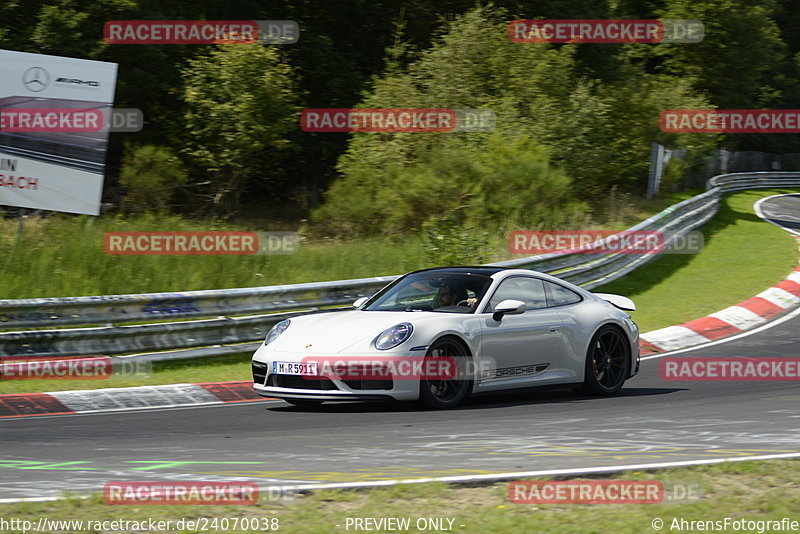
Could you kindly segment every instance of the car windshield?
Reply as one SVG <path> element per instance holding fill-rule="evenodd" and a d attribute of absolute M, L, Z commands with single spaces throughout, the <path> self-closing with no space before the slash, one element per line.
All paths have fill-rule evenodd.
<path fill-rule="evenodd" d="M 447 313 L 473 313 L 491 284 L 492 279 L 488 276 L 463 272 L 428 271 L 406 275 L 381 291 L 369 300 L 364 309 L 370 311 L 431 311 Z"/>

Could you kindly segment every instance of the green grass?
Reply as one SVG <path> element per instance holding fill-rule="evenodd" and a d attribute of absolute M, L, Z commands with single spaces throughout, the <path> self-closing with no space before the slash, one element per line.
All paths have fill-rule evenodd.
<path fill-rule="evenodd" d="M 758 218 L 753 211 L 753 203 L 761 198 L 775 194 L 795 191 L 762 191 L 741 192 L 724 196 L 718 214 L 701 228 L 706 243 L 702 253 L 694 255 L 663 255 L 622 278 L 593 290 L 597 292 L 618 293 L 632 298 L 639 309 L 631 314 L 643 332 L 677 324 L 715 312 L 749 298 L 780 281 L 796 267 L 798 262 L 798 250 L 793 237 L 787 232 Z"/>
<path fill-rule="evenodd" d="M 439 265 L 438 260 L 426 253 L 422 238 L 414 236 L 379 237 L 347 241 L 302 239 L 298 253 L 291 255 L 223 256 L 127 256 L 107 255 L 104 251 L 104 233 L 112 231 L 295 230 L 299 228 L 283 222 L 256 222 L 248 219 L 247 224 L 231 224 L 214 221 L 192 221 L 173 216 L 138 215 L 125 217 L 110 215 L 96 217 L 56 214 L 50 217 L 25 219 L 23 238 L 18 238 L 18 222 L 11 219 L 0 219 L 0 267 L 3 278 L 0 287 L 0 299 L 97 295 L 193 290 L 287 284 L 401 274 L 412 270 Z M 606 208 L 606 221 L 595 225 L 616 230 L 625 228 L 692 194 L 684 192 L 649 201 L 634 199 L 628 195 L 616 195 Z M 494 231 L 482 255 L 488 262 L 511 258 L 505 237 Z"/>
<path fill-rule="evenodd" d="M 176 217 L 135 216 L 125 219 L 111 216 L 98 218 L 57 215 L 49 218 L 27 220 L 22 240 L 17 239 L 17 223 L 12 220 L 0 220 L 0 267 L 3 273 L 0 298 L 54 297 L 194 290 L 299 283 L 397 274 L 423 267 L 425 262 L 421 240 L 415 237 L 391 241 L 379 238 L 348 242 L 303 241 L 295 255 L 217 256 L 121 256 L 104 254 L 103 235 L 110 231 L 254 230 L 254 228 L 214 222 L 205 223 L 183 220 Z"/>
<path fill-rule="evenodd" d="M 418 518 L 453 518 L 453 533 L 496 533 L 533 532 L 589 534 L 639 534 L 656 531 L 651 527 L 654 517 L 664 521 L 662 532 L 688 531 L 669 528 L 675 518 L 710 521 L 732 519 L 780 521 L 784 517 L 797 521 L 797 498 L 800 476 L 800 461 L 785 461 L 746 462 L 658 471 L 621 473 L 607 478 L 626 480 L 660 480 L 664 485 L 681 484 L 702 488 L 700 500 L 688 503 L 592 505 L 554 504 L 513 504 L 508 499 L 508 482 L 481 486 L 448 485 L 437 483 L 406 485 L 366 490 L 330 490 L 314 492 L 283 501 L 269 501 L 263 495 L 256 505 L 244 506 L 108 506 L 98 496 L 83 500 L 75 498 L 43 503 L 0 504 L 0 517 L 38 522 L 40 517 L 56 520 L 168 520 L 177 521 L 183 518 L 279 518 L 280 532 L 306 534 L 345 532 L 346 518 L 368 518 L 409 517 L 413 526 Z M 414 527 L 406 532 L 421 532 Z M 230 528 L 227 532 L 244 532 Z"/>
<path fill-rule="evenodd" d="M 0 380 L 0 394 L 15 394 L 35 392 L 82 390 L 122 387 L 146 386 L 181 383 L 193 383 L 252 380 L 250 361 L 252 352 L 215 357 L 201 358 L 181 361 L 153 362 L 151 376 L 115 376 L 102 380 Z"/>

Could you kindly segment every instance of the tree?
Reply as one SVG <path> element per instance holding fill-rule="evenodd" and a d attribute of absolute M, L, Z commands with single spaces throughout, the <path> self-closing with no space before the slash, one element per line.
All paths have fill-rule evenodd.
<path fill-rule="evenodd" d="M 254 44 L 248 45 L 219 45 L 209 56 L 191 60 L 183 72 L 184 84 L 182 95 L 186 106 L 185 125 L 188 144 L 184 152 L 192 160 L 192 164 L 206 172 L 212 178 L 206 192 L 213 211 L 219 209 L 227 215 L 238 209 L 243 194 L 249 191 L 266 190 L 274 191 L 285 182 L 281 167 L 290 152 L 291 144 L 284 136 L 297 125 L 297 109 L 292 68 L 282 60 L 276 48 Z"/>
<path fill-rule="evenodd" d="M 697 88 L 708 93 L 713 104 L 720 109 L 757 108 L 769 100 L 773 77 L 781 71 L 780 67 L 786 58 L 786 45 L 781 39 L 780 31 L 773 17 L 774 3 L 760 0 L 666 0 L 665 7 L 658 15 L 664 19 L 697 19 L 704 23 L 704 38 L 702 42 L 689 44 L 681 43 L 660 45 L 651 50 L 663 59 L 662 70 L 674 76 L 688 76 L 695 80 Z"/>
<path fill-rule="evenodd" d="M 342 234 L 362 231 L 371 225 L 378 231 L 408 230 L 419 226 L 420 213 L 442 210 L 440 190 L 452 197 L 480 197 L 483 207 L 472 206 L 472 213 L 482 213 L 490 223 L 501 226 L 513 221 L 528 224 L 565 220 L 560 214 L 549 215 L 553 203 L 569 204 L 577 197 L 598 206 L 605 205 L 606 194 L 613 189 L 645 191 L 652 140 L 695 147 L 712 148 L 717 138 L 709 135 L 666 135 L 658 129 L 660 111 L 671 108 L 710 106 L 707 100 L 692 87 L 692 81 L 647 72 L 622 55 L 616 75 L 606 82 L 581 75 L 575 56 L 578 45 L 513 44 L 507 36 L 507 14 L 490 8 L 478 8 L 445 23 L 434 44 L 405 63 L 392 58 L 385 74 L 374 78 L 359 107 L 481 108 L 495 111 L 497 136 L 485 133 L 417 134 L 410 133 L 354 134 L 337 167 L 343 177 L 331 187 L 326 198 L 331 207 L 321 209 L 314 218 Z M 492 167 L 486 162 L 477 167 L 459 162 L 456 153 L 466 159 L 480 153 L 490 154 L 501 162 L 495 170 L 497 183 L 475 169 Z M 514 148 L 514 158 L 521 158 L 519 152 L 527 148 L 541 165 L 510 165 L 497 139 Z M 520 218 L 526 208 L 515 203 L 520 197 L 538 215 L 536 221 Z M 564 180 L 540 180 L 542 176 L 554 175 L 543 166 L 564 176 Z M 505 187 L 513 175 L 514 192 Z M 526 183 L 518 168 L 530 173 Z M 478 194 L 476 184 L 490 184 Z M 357 208 L 346 205 L 350 202 L 366 204 Z M 493 195 L 493 191 L 505 191 L 506 197 Z M 412 186 L 418 193 L 402 192 Z M 415 182 L 406 175 L 417 173 Z"/>
<path fill-rule="evenodd" d="M 551 165 L 545 149 L 526 136 L 506 137 L 495 133 L 481 150 L 457 144 L 439 146 L 422 155 L 421 160 L 411 165 L 390 164 L 378 181 L 366 168 L 360 168 L 334 183 L 329 192 L 327 202 L 313 215 L 321 233 L 340 235 L 404 234 L 420 230 L 427 223 L 434 223 L 443 217 L 458 224 L 499 231 L 540 226 L 556 227 L 581 217 L 587 206 L 575 201 L 571 180 L 565 173 Z"/>
<path fill-rule="evenodd" d="M 127 191 L 122 202 L 122 208 L 127 211 L 141 212 L 153 210 L 160 212 L 167 212 L 170 208 L 170 201 L 175 190 L 187 182 L 188 176 L 180 160 L 168 148 L 149 145 L 135 147 L 128 145 L 120 173 L 120 183 Z"/>

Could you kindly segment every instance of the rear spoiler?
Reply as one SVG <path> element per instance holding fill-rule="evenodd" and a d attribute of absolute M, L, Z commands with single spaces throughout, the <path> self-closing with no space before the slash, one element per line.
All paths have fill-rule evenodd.
<path fill-rule="evenodd" d="M 633 301 L 626 297 L 620 295 L 603 293 L 593 293 L 597 296 L 604 300 L 605 300 L 621 310 L 630 311 L 635 311 L 636 307 Z"/>

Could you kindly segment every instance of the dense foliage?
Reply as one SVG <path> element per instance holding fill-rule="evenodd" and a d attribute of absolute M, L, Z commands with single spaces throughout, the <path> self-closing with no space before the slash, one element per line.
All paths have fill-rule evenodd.
<path fill-rule="evenodd" d="M 112 135 L 106 184 L 107 199 L 121 209 L 171 209 L 184 214 L 230 216 L 256 206 L 262 211 L 291 204 L 298 219 L 310 212 L 313 231 L 339 236 L 418 231 L 444 217 L 459 224 L 498 228 L 563 224 L 589 213 L 602 215 L 603 200 L 611 189 L 641 193 L 646 183 L 651 142 L 702 152 L 715 147 L 800 153 L 798 135 L 669 135 L 658 130 L 658 113 L 664 108 L 800 108 L 800 13 L 790 0 L 549 0 L 499 0 L 489 5 L 471 0 L 204 0 L 6 0 L 0 4 L 0 48 L 116 62 L 120 64 L 116 106 L 142 108 L 147 125 L 140 133 Z M 506 22 L 515 18 L 648 18 L 699 19 L 705 23 L 705 39 L 698 44 L 552 45 L 511 43 L 506 34 Z M 299 110 L 311 107 L 408 107 L 491 108 L 498 118 L 494 133 L 365 134 L 304 133 L 299 127 Z M 102 40 L 102 27 L 107 20 L 297 20 L 302 30 L 296 45 L 109 45 Z"/>

